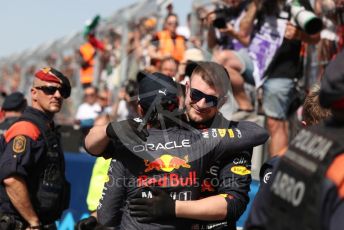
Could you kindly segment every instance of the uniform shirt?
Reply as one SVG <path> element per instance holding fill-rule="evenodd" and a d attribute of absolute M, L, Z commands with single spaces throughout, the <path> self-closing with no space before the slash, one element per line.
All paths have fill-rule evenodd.
<path fill-rule="evenodd" d="M 245 223 L 245 229 L 256 229 L 256 227 L 260 227 L 261 224 L 267 222 L 269 211 L 266 207 L 266 203 L 268 199 L 269 193 L 266 191 L 269 189 L 269 185 L 271 182 L 270 178 L 272 177 L 273 169 L 277 166 L 279 161 L 280 161 L 280 157 L 275 157 L 270 159 L 262 165 L 259 175 L 260 175 L 260 186 L 258 191 L 252 204 L 251 209 L 249 213 L 249 215 Z"/>
<path fill-rule="evenodd" d="M 46 166 L 46 144 L 38 128 L 30 122 L 26 121 L 19 121 L 12 125 L 10 129 L 4 134 L 5 148 L 0 157 L 0 181 L 2 182 L 7 178 L 14 175 L 21 177 L 25 180 L 30 196 L 31 202 L 34 206 L 39 203 L 36 196 L 40 178 Z M 1 198 L 0 207 L 0 213 L 6 213 L 13 214 L 19 218 L 21 218 L 19 214 L 11 203 L 2 183 L 0 184 L 0 194 Z M 52 122 L 47 115 L 42 112 L 31 107 L 27 107 L 24 112 L 24 114 L 29 113 L 44 121 L 48 124 L 52 124 Z"/>
<path fill-rule="evenodd" d="M 328 230 L 338 230 L 343 229 L 344 223 L 344 172 L 343 168 L 344 162 L 344 153 L 337 155 L 326 172 L 325 178 L 321 183 L 321 201 L 322 207 L 319 211 L 321 214 L 321 229 Z M 261 182 L 259 190 L 255 198 L 244 229 L 251 230 L 259 229 L 263 230 L 268 224 L 268 217 L 271 213 L 271 210 L 268 204 L 270 203 L 270 196 L 271 178 L 278 167 L 281 160 L 280 156 L 270 160 L 262 166 L 261 175 Z M 309 128 L 312 129 L 318 129 L 318 127 L 325 128 L 331 133 L 331 128 L 342 128 L 344 131 L 344 125 L 337 124 L 333 125 L 331 121 L 325 123 L 325 127 L 322 127 L 323 124 Z"/>
<path fill-rule="evenodd" d="M 248 122 L 244 122 L 232 129 L 235 136 L 229 136 L 229 129 L 216 129 L 219 134 L 216 138 L 209 135 L 211 130 L 194 131 L 198 133 L 194 133 L 176 127 L 165 130 L 150 129 L 147 142 L 136 145 L 131 145 L 126 147 L 121 147 L 118 143 L 108 146 L 107 151 L 116 152 L 116 161 L 112 161 L 109 171 L 109 181 L 105 185 L 102 198 L 98 210 L 98 219 L 101 224 L 108 226 L 113 226 L 121 222 L 121 226 L 125 229 L 189 229 L 192 222 L 181 219 L 171 221 L 147 224 L 138 223 L 135 218 L 131 218 L 126 202 L 123 208 L 123 215 L 121 220 L 119 215 L 123 200 L 128 200 L 137 195 L 148 198 L 152 196 L 148 186 L 159 186 L 169 193 L 173 199 L 180 200 L 194 200 L 200 198 L 200 184 L 204 176 L 204 168 L 209 167 L 209 163 L 213 160 L 217 160 L 229 149 L 236 151 L 243 149 L 247 146 L 252 146 L 266 142 L 268 135 L 264 129 L 253 123 Z M 254 135 L 255 138 L 254 143 L 250 141 Z M 129 149 L 136 154 L 128 153 Z"/>

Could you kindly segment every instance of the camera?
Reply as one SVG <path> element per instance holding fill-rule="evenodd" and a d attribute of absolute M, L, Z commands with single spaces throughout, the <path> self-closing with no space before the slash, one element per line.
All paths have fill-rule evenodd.
<path fill-rule="evenodd" d="M 215 19 L 213 21 L 213 26 L 219 29 L 224 28 L 226 28 L 226 25 L 228 16 L 227 12 L 229 9 L 230 8 L 225 8 L 223 9 L 218 9 L 214 11 L 215 15 Z"/>
<path fill-rule="evenodd" d="M 247 1 L 242 1 L 239 5 L 235 6 L 224 6 L 223 8 L 219 8 L 211 12 L 215 14 L 215 18 L 213 21 L 213 26 L 219 29 L 226 28 L 227 26 L 227 22 L 238 17 L 239 15 L 245 7 L 247 3 Z"/>
<path fill-rule="evenodd" d="M 305 32 L 310 35 L 315 34 L 321 31 L 323 27 L 323 25 L 322 20 L 318 17 L 312 12 L 307 10 L 302 6 L 297 3 L 299 2 L 294 2 L 290 4 L 291 21 L 292 23 L 300 28 Z"/>

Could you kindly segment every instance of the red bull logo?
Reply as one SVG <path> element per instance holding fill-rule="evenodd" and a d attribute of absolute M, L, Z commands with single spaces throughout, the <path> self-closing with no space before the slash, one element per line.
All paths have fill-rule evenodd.
<path fill-rule="evenodd" d="M 178 169 L 182 167 L 187 168 L 191 168 L 190 164 L 188 164 L 188 156 L 185 156 L 184 159 L 174 156 L 167 154 L 162 155 L 150 163 L 148 160 L 144 160 L 144 161 L 146 168 L 143 172 L 149 172 L 153 170 L 159 171 L 170 172 L 174 170 L 174 169 Z"/>
<path fill-rule="evenodd" d="M 183 176 L 176 173 L 166 173 L 149 177 L 150 176 L 144 175 L 138 176 L 137 182 L 137 186 L 140 187 L 156 186 L 163 187 L 184 187 L 188 186 L 197 185 L 197 178 L 196 171 L 191 171 L 185 176 Z"/>

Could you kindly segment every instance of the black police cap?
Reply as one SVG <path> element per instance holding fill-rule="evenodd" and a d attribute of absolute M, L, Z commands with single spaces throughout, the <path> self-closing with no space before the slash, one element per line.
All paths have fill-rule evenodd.
<path fill-rule="evenodd" d="M 17 111 L 22 109 L 27 102 L 24 95 L 22 93 L 18 92 L 15 92 L 11 94 L 7 96 L 6 95 L 4 102 L 2 106 L 2 110 L 9 111 Z"/>

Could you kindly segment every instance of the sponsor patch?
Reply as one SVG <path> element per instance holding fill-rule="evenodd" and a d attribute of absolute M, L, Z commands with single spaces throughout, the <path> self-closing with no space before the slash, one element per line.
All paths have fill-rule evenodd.
<path fill-rule="evenodd" d="M 231 168 L 231 172 L 232 172 L 239 175 L 247 175 L 251 173 L 251 171 L 244 166 L 234 166 Z"/>
<path fill-rule="evenodd" d="M 18 136 L 17 135 L 14 139 L 13 144 L 13 152 L 16 153 L 23 153 L 25 151 L 26 145 L 26 137 L 22 135 Z"/>
<path fill-rule="evenodd" d="M 263 178 L 263 181 L 266 185 L 270 179 L 272 172 L 269 172 L 265 174 Z"/>
<path fill-rule="evenodd" d="M 220 137 L 222 137 L 223 138 L 226 134 L 226 129 L 218 129 L 218 130 Z"/>
<path fill-rule="evenodd" d="M 228 129 L 229 136 L 230 138 L 234 138 L 234 133 L 232 129 Z"/>

